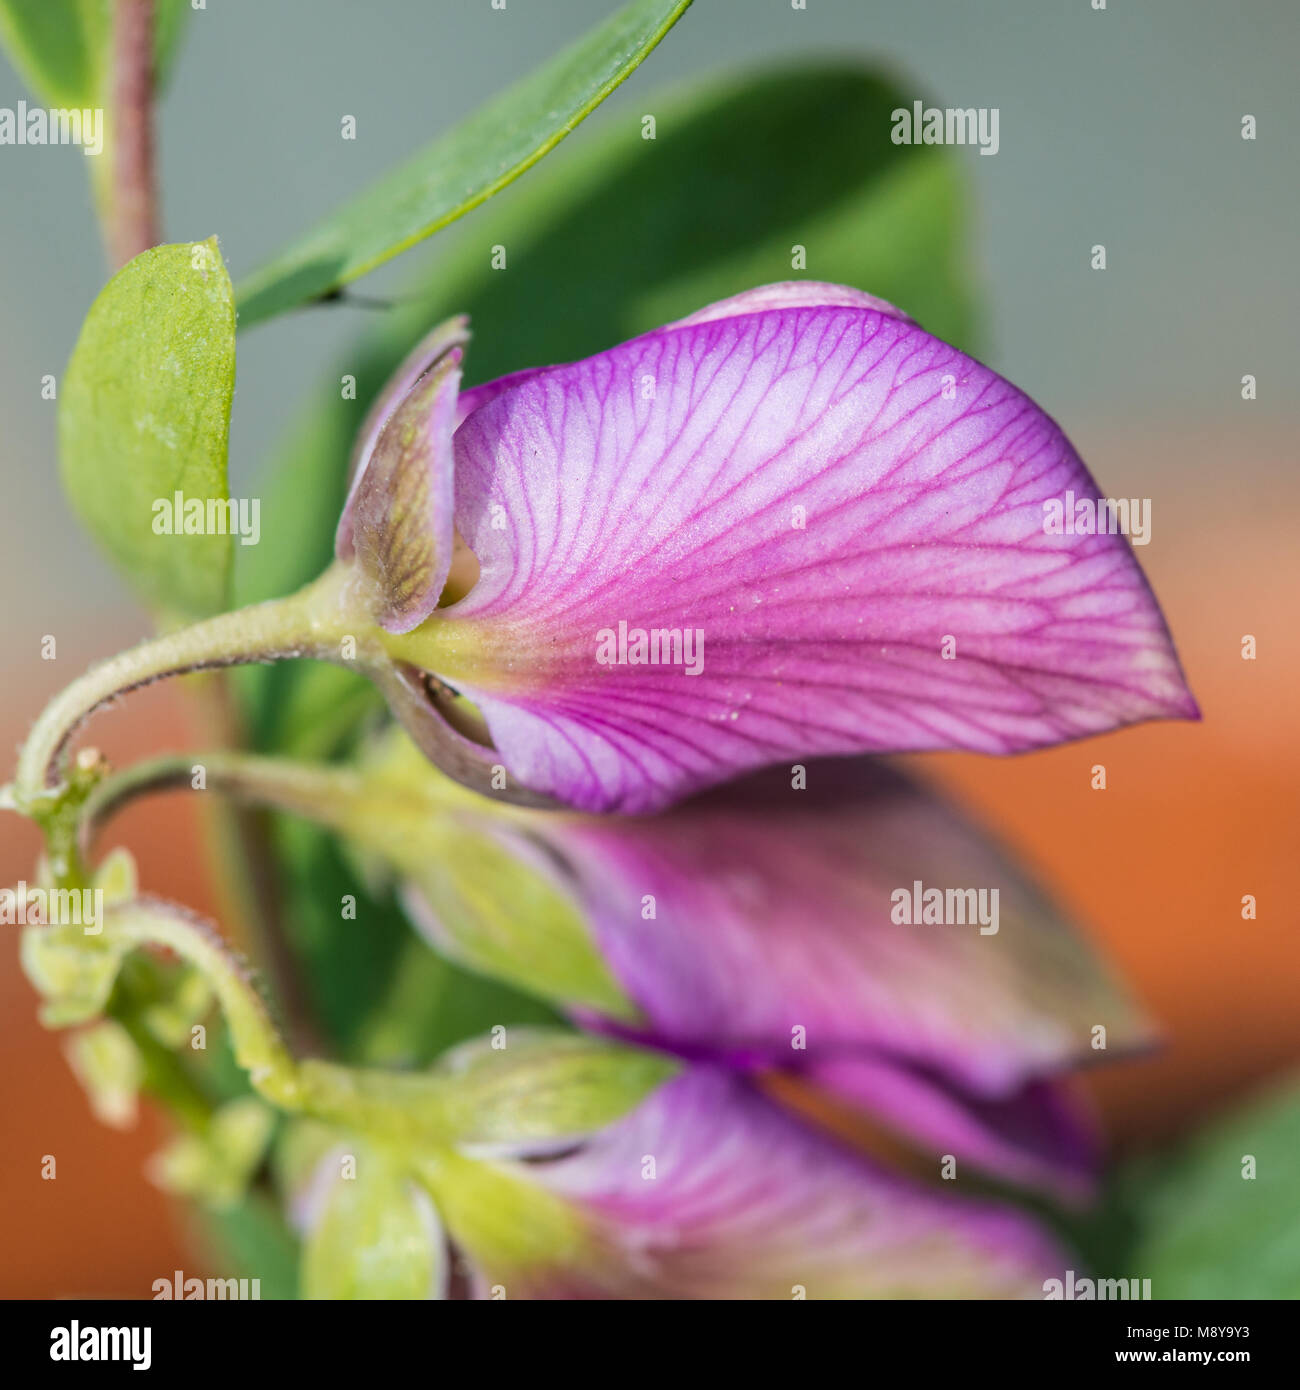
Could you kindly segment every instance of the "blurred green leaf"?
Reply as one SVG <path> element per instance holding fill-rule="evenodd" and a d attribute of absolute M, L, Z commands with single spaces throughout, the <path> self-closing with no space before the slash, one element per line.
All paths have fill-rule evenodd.
<path fill-rule="evenodd" d="M 104 105 L 104 73 L 108 64 L 112 0 L 0 0 L 0 41 L 32 93 L 54 107 L 91 107 Z M 164 86 L 190 9 L 189 0 L 155 0 L 155 83 L 159 90 Z"/>
<path fill-rule="evenodd" d="M 1172 1156 L 1141 1160 L 1127 1171 L 1120 1180 L 1121 1201 L 1137 1222 L 1138 1238 L 1127 1254 L 1126 1268 L 1099 1270 L 1103 1275 L 1150 1278 L 1154 1299 L 1300 1299 L 1300 1087 L 1290 1086 L 1218 1122 Z"/>
<path fill-rule="evenodd" d="M 488 380 L 518 368 L 583 357 L 758 284 L 804 278 L 854 285 L 897 305 L 939 337 L 969 350 L 974 336 L 968 230 L 958 165 L 943 146 L 895 146 L 890 139 L 890 111 L 909 100 L 887 76 L 851 63 L 816 63 L 723 78 L 651 95 L 643 107 L 656 118 L 656 139 L 644 140 L 639 114 L 611 119 L 548 162 L 545 176 L 512 190 L 465 225 L 452 251 L 439 261 L 418 303 L 395 317 L 388 334 L 408 347 L 418 327 L 450 305 L 470 314 L 473 337 L 465 362 L 468 381 Z M 491 269 L 491 247 L 507 247 L 508 269 Z M 796 247 L 805 248 L 806 268 L 791 268 Z"/>
<path fill-rule="evenodd" d="M 155 40 L 154 44 L 155 64 L 154 78 L 156 92 L 164 90 L 180 47 L 187 21 L 192 9 L 190 0 L 155 0 Z"/>
<path fill-rule="evenodd" d="M 200 615 L 220 610 L 228 597 L 232 549 L 230 534 L 156 534 L 157 502 L 171 510 L 176 491 L 203 504 L 227 498 L 227 441 L 235 374 L 234 315 L 230 282 L 215 240 L 157 247 L 135 258 L 111 279 L 90 309 L 62 383 L 58 416 L 61 478 L 77 516 L 149 604 L 173 613 Z"/>
<path fill-rule="evenodd" d="M 455 220 L 518 177 L 564 138 L 639 65 L 688 7 L 690 0 L 633 0 L 549 63 L 483 107 L 352 202 L 343 207 L 240 286 L 239 301 L 242 327 L 320 297 L 355 279 Z"/>
<path fill-rule="evenodd" d="M 202 1244 L 213 1249 L 214 1264 L 221 1277 L 240 1277 L 259 1280 L 258 1294 L 262 1300 L 291 1300 L 297 1297 L 300 1249 L 277 1204 L 264 1192 L 252 1192 L 237 1206 L 218 1210 L 186 1204 L 186 1214 L 198 1228 Z"/>
<path fill-rule="evenodd" d="M 107 31 L 104 21 L 104 0 L 0 0 L 0 33 L 6 52 L 31 91 L 42 100 L 59 107 L 97 105 L 100 91 L 100 70 Z"/>

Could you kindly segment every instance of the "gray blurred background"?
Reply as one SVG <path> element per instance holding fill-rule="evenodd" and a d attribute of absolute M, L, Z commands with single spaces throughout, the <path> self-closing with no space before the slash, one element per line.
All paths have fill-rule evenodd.
<path fill-rule="evenodd" d="M 908 3 L 812 0 L 799 12 L 786 0 L 699 0 L 649 60 L 572 141 L 663 84 L 724 67 L 805 54 L 881 57 L 941 104 L 1001 108 L 1000 153 L 961 152 L 977 215 L 974 251 L 988 307 L 985 356 L 1060 418 L 1088 458 L 1089 434 L 1121 423 L 1197 436 L 1228 426 L 1274 436 L 1292 418 L 1296 355 L 1296 60 L 1300 53 L 1300 7 L 1291 0 L 1115 0 L 1101 13 L 1087 0 L 912 0 Z M 215 0 L 193 15 L 161 116 L 161 168 L 167 241 L 217 234 L 236 280 L 344 198 L 609 12 L 610 0 L 510 0 L 502 12 L 485 0 Z M 0 661 L 29 672 L 40 634 L 89 623 L 106 651 L 143 624 L 114 575 L 68 525 L 54 471 L 54 404 L 40 400 L 41 375 L 62 372 L 83 315 L 106 275 L 80 151 L 7 147 L 0 151 L 0 464 L 3 468 L 5 602 Z M 232 493 L 248 491 L 269 445 L 293 417 L 309 383 L 354 338 L 365 310 L 342 305 L 278 320 L 242 336 L 232 438 Z M 398 290 L 414 267 L 409 255 L 358 285 L 362 293 Z M 0 105 L 25 95 L 13 72 L 0 59 Z M 1244 412 L 1238 382 L 1245 371 L 1258 374 L 1261 398 Z M 1108 272 L 1091 272 L 1087 254 L 1094 241 L 1108 246 Z M 1158 479 L 1126 477 L 1111 490 L 1152 493 Z M 341 114 L 357 116 L 356 142 L 339 140 Z M 1240 139 L 1242 114 L 1258 117 L 1259 139 Z M 1155 456 L 1152 470 L 1192 468 L 1179 458 Z"/>

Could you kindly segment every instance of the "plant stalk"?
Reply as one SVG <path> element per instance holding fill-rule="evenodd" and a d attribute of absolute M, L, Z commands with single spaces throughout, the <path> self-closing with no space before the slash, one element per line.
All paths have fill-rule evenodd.
<path fill-rule="evenodd" d="M 331 569 L 318 581 L 292 596 L 221 615 L 145 642 L 94 667 L 55 696 L 37 720 L 20 753 L 12 794 L 18 806 L 30 815 L 59 798 L 64 750 L 73 734 L 95 711 L 122 695 L 172 675 L 305 656 L 351 665 L 341 657 L 343 637 L 357 636 L 359 659 L 366 620 L 344 603 L 343 570 Z"/>
<path fill-rule="evenodd" d="M 118 268 L 159 241 L 159 233 L 153 134 L 154 60 L 154 0 L 115 0 L 112 10 L 110 117 L 113 127 L 110 157 L 113 162 L 107 233 L 111 262 Z"/>

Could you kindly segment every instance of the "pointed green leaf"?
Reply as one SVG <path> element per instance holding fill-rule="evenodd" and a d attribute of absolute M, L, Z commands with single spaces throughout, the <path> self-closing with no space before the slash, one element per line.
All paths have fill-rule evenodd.
<path fill-rule="evenodd" d="M 344 206 L 239 287 L 241 327 L 321 297 L 366 273 L 474 208 L 527 170 L 569 133 L 643 61 L 687 8 L 691 0 L 633 0 L 549 63 L 483 107 L 352 202 Z"/>
<path fill-rule="evenodd" d="M 60 396 L 59 425 L 60 464 L 64 488 L 79 518 L 148 604 L 175 613 L 200 616 L 226 606 L 233 546 L 226 512 L 228 427 L 235 375 L 234 314 L 230 282 L 214 238 L 205 242 L 157 247 L 138 256 L 113 277 L 92 306 L 67 369 Z M 202 532 L 173 534 L 186 523 L 184 503 L 198 504 L 202 512 Z"/>

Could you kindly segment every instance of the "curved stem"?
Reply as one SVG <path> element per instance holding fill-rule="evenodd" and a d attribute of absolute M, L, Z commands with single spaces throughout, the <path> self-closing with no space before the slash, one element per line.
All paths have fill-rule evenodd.
<path fill-rule="evenodd" d="M 83 851 L 87 851 L 100 826 L 127 803 L 150 792 L 191 785 L 196 766 L 203 768 L 208 789 L 218 789 L 248 803 L 293 813 L 327 827 L 340 828 L 346 819 L 346 806 L 362 794 L 362 778 L 348 768 L 308 764 L 256 754 L 222 750 L 203 753 L 170 753 L 147 759 L 106 777 L 87 798 L 82 811 L 81 840 Z"/>
<path fill-rule="evenodd" d="M 303 656 L 342 662 L 340 642 L 350 627 L 365 629 L 367 620 L 345 604 L 344 571 L 332 568 L 316 583 L 290 597 L 231 612 L 155 638 L 94 667 L 58 694 L 40 715 L 20 753 L 13 791 L 19 805 L 30 811 L 53 793 L 59 786 L 62 754 L 71 736 L 92 713 L 116 697 L 170 676 L 201 670 Z"/>
<path fill-rule="evenodd" d="M 198 969 L 212 986 L 227 1020 L 236 1059 L 260 1094 L 285 1109 L 299 1109 L 303 1099 L 298 1067 L 275 1026 L 266 1005 L 249 976 L 225 946 L 217 930 L 189 910 L 157 898 L 142 896 L 107 909 L 106 926 L 115 941 L 131 947 L 164 946 Z"/>
<path fill-rule="evenodd" d="M 199 970 L 211 985 L 227 1021 L 235 1057 L 259 1095 L 282 1110 L 305 1114 L 361 1132 L 376 1132 L 391 1138 L 437 1144 L 445 1141 L 448 1116 L 441 1102 L 448 1084 L 438 1077 L 357 1069 L 309 1058 L 297 1060 L 283 1039 L 251 977 L 211 924 L 180 905 L 143 895 L 110 907 L 106 915 L 106 941 L 121 948 L 165 947 Z"/>

